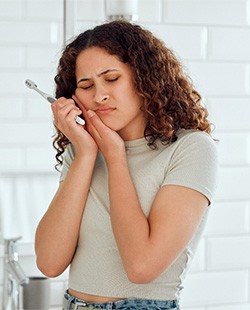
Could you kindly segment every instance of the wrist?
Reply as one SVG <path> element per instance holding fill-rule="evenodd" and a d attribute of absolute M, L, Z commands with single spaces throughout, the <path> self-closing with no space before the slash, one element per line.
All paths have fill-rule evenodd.
<path fill-rule="evenodd" d="M 117 154 L 108 160 L 106 160 L 106 162 L 108 170 L 117 169 L 127 168 L 128 166 L 126 155 L 127 154 L 121 154 L 119 155 Z"/>
<path fill-rule="evenodd" d="M 102 152 L 106 162 L 107 166 L 113 165 L 114 164 L 118 164 L 118 165 L 123 163 L 127 163 L 127 161 L 126 152 L 125 147 L 123 143 L 122 145 L 118 147 L 118 146 L 114 148 L 108 152 L 104 153 Z"/>
<path fill-rule="evenodd" d="M 98 148 L 96 144 L 94 145 L 85 145 L 81 144 L 79 145 L 74 145 L 75 152 L 75 156 L 81 158 L 92 158 L 92 157 L 96 158 L 98 152 Z"/>
<path fill-rule="evenodd" d="M 95 163 L 97 155 L 97 152 L 87 153 L 76 152 L 75 159 L 74 157 L 74 162 L 78 163 L 80 165 L 86 166 L 86 164 L 89 165 L 91 165 Z"/>

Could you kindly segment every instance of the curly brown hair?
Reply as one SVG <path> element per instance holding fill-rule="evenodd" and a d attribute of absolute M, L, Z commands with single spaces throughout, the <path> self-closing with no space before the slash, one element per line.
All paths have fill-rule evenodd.
<path fill-rule="evenodd" d="M 156 146 L 156 140 L 160 139 L 162 143 L 167 143 L 177 141 L 177 132 L 180 128 L 211 132 L 211 125 L 207 118 L 208 113 L 205 107 L 201 103 L 201 95 L 195 90 L 190 78 L 185 74 L 181 63 L 177 58 L 172 50 L 166 47 L 166 45 L 149 31 L 136 24 L 120 20 L 117 20 L 99 25 L 78 35 L 73 41 L 66 46 L 60 59 L 58 67 L 58 72 L 55 77 L 57 98 L 63 96 L 70 99 L 76 90 L 76 79 L 75 75 L 76 63 L 76 59 L 80 52 L 91 47 L 98 47 L 103 49 L 112 55 L 116 55 L 120 61 L 129 65 L 132 70 L 134 77 L 134 82 L 136 90 L 143 100 L 141 108 L 145 116 L 146 124 L 144 134 L 149 146 L 154 149 Z M 62 163 L 62 155 L 67 145 L 71 142 L 57 128 L 57 134 L 54 140 L 53 145 L 57 151 L 56 158 L 59 165 Z"/>

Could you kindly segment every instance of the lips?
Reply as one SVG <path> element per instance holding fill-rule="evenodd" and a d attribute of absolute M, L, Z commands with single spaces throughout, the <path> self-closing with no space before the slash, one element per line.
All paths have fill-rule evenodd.
<path fill-rule="evenodd" d="M 115 108 L 106 106 L 106 107 L 99 108 L 94 111 L 98 114 L 99 114 L 103 115 L 111 113 L 115 110 L 117 109 Z"/>

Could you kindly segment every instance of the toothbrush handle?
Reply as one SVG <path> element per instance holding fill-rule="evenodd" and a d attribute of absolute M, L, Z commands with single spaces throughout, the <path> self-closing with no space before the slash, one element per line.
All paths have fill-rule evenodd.
<path fill-rule="evenodd" d="M 52 97 L 49 96 L 45 99 L 48 99 L 46 100 L 52 104 L 55 100 L 56 102 L 56 99 Z"/>
<path fill-rule="evenodd" d="M 77 116 L 75 120 L 76 120 L 76 124 L 77 123 L 80 125 L 84 125 L 85 123 L 84 119 L 78 116 Z"/>

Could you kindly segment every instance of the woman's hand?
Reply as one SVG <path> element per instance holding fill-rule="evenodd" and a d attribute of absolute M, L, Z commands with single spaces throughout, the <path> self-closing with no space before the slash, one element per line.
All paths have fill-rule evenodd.
<path fill-rule="evenodd" d="M 91 135 L 94 139 L 102 153 L 106 161 L 107 165 L 115 163 L 117 160 L 125 159 L 126 156 L 125 151 L 125 147 L 124 142 L 117 132 L 105 125 L 95 112 L 91 110 L 87 110 L 88 124 L 88 130 Z"/>
<path fill-rule="evenodd" d="M 76 105 L 73 99 L 67 99 L 64 97 L 60 97 L 51 105 L 54 116 L 54 123 L 57 128 L 65 135 L 74 146 L 77 154 L 82 153 L 86 154 L 86 152 L 93 154 L 93 152 L 97 153 L 98 147 L 94 140 L 88 132 L 85 126 L 80 125 L 76 123 L 76 117 L 83 113 L 85 119 L 88 118 L 85 111 L 81 111 Z"/>

